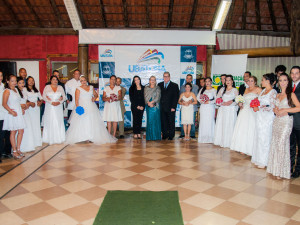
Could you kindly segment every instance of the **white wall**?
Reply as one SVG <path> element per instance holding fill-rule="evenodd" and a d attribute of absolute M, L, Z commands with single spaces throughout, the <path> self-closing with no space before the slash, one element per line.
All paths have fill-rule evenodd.
<path fill-rule="evenodd" d="M 39 61 L 16 61 L 17 69 L 17 74 L 20 68 L 25 68 L 27 71 L 27 76 L 32 76 L 35 80 L 36 87 L 39 89 Z"/>

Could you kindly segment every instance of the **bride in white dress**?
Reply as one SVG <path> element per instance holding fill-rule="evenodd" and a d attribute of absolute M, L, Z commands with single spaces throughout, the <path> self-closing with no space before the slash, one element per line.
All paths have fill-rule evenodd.
<path fill-rule="evenodd" d="M 100 111 L 94 102 L 97 97 L 97 94 L 93 87 L 88 85 L 85 77 L 81 75 L 80 80 L 82 85 L 76 89 L 75 94 L 75 100 L 76 108 L 80 106 L 84 109 L 84 113 L 80 115 L 77 113 L 75 108 L 71 115 L 69 128 L 66 134 L 66 144 L 72 144 L 85 141 L 90 141 L 96 144 L 114 143 L 118 140 L 109 133 L 106 128 L 105 124 L 101 117 Z"/>
<path fill-rule="evenodd" d="M 62 103 L 66 100 L 65 92 L 62 86 L 58 85 L 58 78 L 55 76 L 51 76 L 50 80 L 51 84 L 46 86 L 43 93 L 43 98 L 46 102 L 45 106 L 45 110 L 43 120 L 44 125 L 43 134 L 43 142 L 51 144 L 59 144 L 65 142 L 65 129 L 64 122 L 63 107 Z"/>
<path fill-rule="evenodd" d="M 221 97 L 223 100 L 223 102 L 220 107 L 218 111 L 216 125 L 215 127 L 214 144 L 222 147 L 229 148 L 231 144 L 232 137 L 235 124 L 237 116 L 237 107 L 235 101 L 234 101 L 236 96 L 238 95 L 238 91 L 235 87 L 234 81 L 232 75 L 226 75 L 226 83 L 225 87 L 221 88 L 219 92 L 218 93 L 217 99 Z"/>
<path fill-rule="evenodd" d="M 197 96 L 197 100 L 201 103 L 200 110 L 200 120 L 199 124 L 198 141 L 200 143 L 213 143 L 214 138 L 215 126 L 215 107 L 216 95 L 217 91 L 216 89 L 212 87 L 212 79 L 210 78 L 206 78 L 205 81 L 205 87 L 200 90 Z M 201 94 L 204 94 L 208 96 L 209 100 L 208 102 L 203 103 L 200 98 Z"/>
<path fill-rule="evenodd" d="M 241 109 L 237 118 L 234 130 L 230 148 L 232 150 L 240 152 L 247 155 L 252 155 L 253 147 L 255 142 L 254 138 L 255 138 L 256 125 L 255 127 L 256 119 L 256 114 L 250 106 L 251 101 L 256 98 L 257 98 L 262 89 L 256 86 L 257 80 L 255 76 L 249 78 L 248 84 L 249 88 L 247 88 L 244 94 L 245 103 L 239 103 L 240 109 Z"/>

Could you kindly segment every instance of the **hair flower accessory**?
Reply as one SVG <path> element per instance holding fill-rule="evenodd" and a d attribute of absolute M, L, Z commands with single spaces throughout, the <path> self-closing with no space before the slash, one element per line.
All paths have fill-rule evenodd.
<path fill-rule="evenodd" d="M 82 106 L 78 106 L 77 108 L 76 106 L 76 113 L 79 115 L 85 114 L 83 113 L 85 112 L 83 107 Z"/>

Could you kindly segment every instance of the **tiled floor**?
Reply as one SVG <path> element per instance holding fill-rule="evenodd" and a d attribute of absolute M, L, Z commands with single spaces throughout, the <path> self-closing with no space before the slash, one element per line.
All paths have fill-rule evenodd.
<path fill-rule="evenodd" d="M 92 224 L 107 190 L 149 190 L 153 191 L 178 190 L 185 224 L 201 225 L 206 224 L 212 225 L 247 224 L 269 225 L 284 224 L 293 225 L 300 224 L 300 179 L 290 180 L 277 180 L 266 174 L 265 170 L 255 168 L 250 162 L 250 158 L 232 151 L 208 144 L 199 144 L 195 141 L 186 142 L 178 140 L 171 141 L 149 142 L 128 138 L 124 140 L 119 140 L 117 144 L 98 146 L 91 144 L 79 144 L 71 146 L 57 145 L 47 147 L 10 172 L 0 178 L 0 196 L 6 194 L 0 201 L 0 225 L 7 225 L 27 224 L 32 225 L 63 225 Z M 14 187 L 13 191 L 7 192 Z"/>

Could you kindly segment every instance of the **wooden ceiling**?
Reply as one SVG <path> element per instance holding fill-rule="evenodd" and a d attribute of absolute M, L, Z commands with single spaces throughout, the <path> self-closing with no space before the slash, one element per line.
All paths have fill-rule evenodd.
<path fill-rule="evenodd" d="M 212 28 L 213 22 L 220 0 L 74 0 L 77 6 L 81 22 L 83 28 L 133 28 L 156 29 L 200 29 L 209 30 Z M 1 30 L 38 28 L 47 29 L 59 28 L 66 31 L 73 29 L 63 0 L 0 0 L 0 35 L 4 33 Z M 291 19 L 290 15 L 292 0 L 232 0 L 232 4 L 228 15 L 222 30 L 239 31 L 278 32 L 290 32 Z"/>

